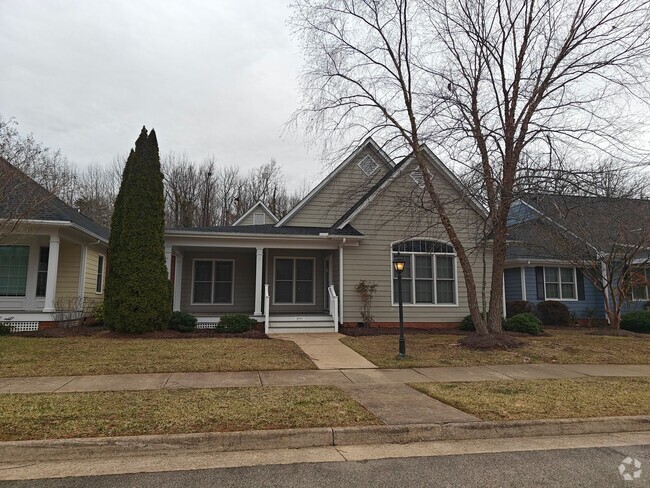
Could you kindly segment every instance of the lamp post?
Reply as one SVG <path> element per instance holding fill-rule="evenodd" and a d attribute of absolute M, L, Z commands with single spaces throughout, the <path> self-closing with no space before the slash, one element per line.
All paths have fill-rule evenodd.
<path fill-rule="evenodd" d="M 406 261 L 404 257 L 403 258 L 399 252 L 393 259 L 393 266 L 397 275 L 398 289 L 399 320 L 400 325 L 399 344 L 399 358 L 405 358 L 405 343 L 404 330 L 403 311 L 402 288 L 402 273 L 405 269 Z"/>

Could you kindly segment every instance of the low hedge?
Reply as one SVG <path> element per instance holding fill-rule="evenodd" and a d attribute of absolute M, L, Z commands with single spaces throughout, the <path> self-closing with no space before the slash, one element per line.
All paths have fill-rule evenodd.
<path fill-rule="evenodd" d="M 530 313 L 522 313 L 507 319 L 504 324 L 504 329 L 510 331 L 527 333 L 533 335 L 540 335 L 543 331 L 542 322 L 534 315 Z"/>
<path fill-rule="evenodd" d="M 9 324 L 5 323 L 0 323 L 0 335 L 9 335 L 11 331 L 11 327 Z"/>
<path fill-rule="evenodd" d="M 522 313 L 535 313 L 535 305 L 529 301 L 521 300 L 517 300 L 515 301 L 510 301 L 506 303 L 506 317 L 509 318 Z"/>
<path fill-rule="evenodd" d="M 250 331 L 257 323 L 257 321 L 244 314 L 227 314 L 220 317 L 220 321 L 216 328 L 217 331 L 227 333 L 240 333 Z"/>
<path fill-rule="evenodd" d="M 625 330 L 640 333 L 650 333 L 650 311 L 637 311 L 635 312 L 631 312 L 624 315 L 621 320 L 621 328 Z"/>
<path fill-rule="evenodd" d="M 550 301 L 543 301 L 537 304 L 536 309 L 536 314 L 542 323 L 543 325 L 558 326 L 566 326 L 571 325 L 571 315 L 567 306 L 559 301 L 548 300 Z"/>
<path fill-rule="evenodd" d="M 191 332 L 196 330 L 197 322 L 197 318 L 194 316 L 188 313 L 180 311 L 174 311 L 168 325 L 169 329 L 176 330 L 182 332 Z"/>

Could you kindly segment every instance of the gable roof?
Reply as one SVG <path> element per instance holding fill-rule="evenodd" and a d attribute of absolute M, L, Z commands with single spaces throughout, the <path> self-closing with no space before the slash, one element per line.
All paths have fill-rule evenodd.
<path fill-rule="evenodd" d="M 282 226 L 287 222 L 295 215 L 310 201 L 326 187 L 330 182 L 362 152 L 369 147 L 373 148 L 379 155 L 382 162 L 389 168 L 389 173 L 393 168 L 392 161 L 379 145 L 370 137 L 369 137 L 361 144 L 340 164 L 311 191 L 276 224 L 276 228 Z"/>
<path fill-rule="evenodd" d="M 32 221 L 50 221 L 54 223 L 68 222 L 82 231 L 107 243 L 109 236 L 109 230 L 98 224 L 88 217 L 64 202 L 17 168 L 9 163 L 6 159 L 0 157 L 0 177 L 3 186 L 2 190 L 3 194 L 0 200 L 0 218 L 13 219 L 20 215 L 20 220 L 27 222 Z"/>
<path fill-rule="evenodd" d="M 355 217 L 364 209 L 387 187 L 404 171 L 408 165 L 414 161 L 411 152 L 397 164 L 386 174 L 347 212 L 333 225 L 333 228 L 340 228 L 350 224 Z M 466 188 L 448 167 L 424 144 L 422 147 L 432 163 L 439 169 L 453 187 L 457 189 L 469 202 L 479 215 L 485 216 L 487 211 L 468 193 Z"/>
<path fill-rule="evenodd" d="M 519 216 L 518 220 L 511 219 L 510 234 L 516 239 L 524 241 L 536 239 L 536 235 L 542 231 L 536 223 L 544 219 L 578 241 L 582 241 L 595 250 L 604 252 L 610 249 L 612 245 L 639 244 L 638 238 L 647 239 L 650 247 L 650 200 L 551 194 L 526 194 L 518 200 L 528 208 L 530 212 L 515 211 Z"/>
<path fill-rule="evenodd" d="M 266 214 L 268 216 L 272 219 L 274 224 L 278 222 L 278 219 L 271 211 L 262 201 L 259 201 L 255 204 L 248 210 L 238 219 L 231 225 L 236 226 L 241 225 L 242 222 L 258 208 L 261 208 Z"/>

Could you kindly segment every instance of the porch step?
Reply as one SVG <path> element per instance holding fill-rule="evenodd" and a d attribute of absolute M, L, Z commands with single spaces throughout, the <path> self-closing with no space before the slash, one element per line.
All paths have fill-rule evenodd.
<path fill-rule="evenodd" d="M 326 315 L 320 316 L 273 316 L 269 318 L 269 333 L 308 333 L 331 332 L 335 331 L 334 325 L 331 317 Z"/>

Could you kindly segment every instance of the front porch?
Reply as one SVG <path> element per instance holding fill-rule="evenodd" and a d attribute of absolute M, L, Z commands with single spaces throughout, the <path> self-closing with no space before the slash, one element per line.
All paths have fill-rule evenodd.
<path fill-rule="evenodd" d="M 224 314 L 245 314 L 265 324 L 265 332 L 270 333 L 303 332 L 333 332 L 338 331 L 340 303 L 339 292 L 342 278 L 339 265 L 342 248 L 339 241 L 320 239 L 316 242 L 299 242 L 283 240 L 234 241 L 230 239 L 220 239 L 207 243 L 167 238 L 166 249 L 167 263 L 174 290 L 173 308 L 196 315 L 199 328 L 214 327 Z"/>

